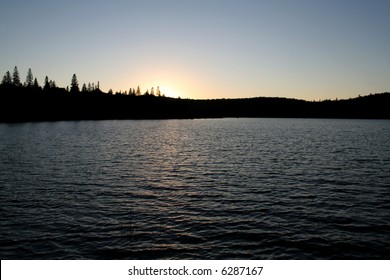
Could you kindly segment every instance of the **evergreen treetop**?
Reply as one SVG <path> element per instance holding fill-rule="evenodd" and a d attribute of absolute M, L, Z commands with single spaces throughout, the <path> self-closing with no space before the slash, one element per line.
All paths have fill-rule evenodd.
<path fill-rule="evenodd" d="M 18 86 L 18 87 L 21 86 L 19 71 L 18 72 L 17 66 L 15 66 L 13 74 L 13 85 Z"/>
<path fill-rule="evenodd" d="M 76 74 L 73 74 L 71 81 L 71 86 L 70 91 L 73 92 L 79 92 L 79 85 L 78 80 Z"/>

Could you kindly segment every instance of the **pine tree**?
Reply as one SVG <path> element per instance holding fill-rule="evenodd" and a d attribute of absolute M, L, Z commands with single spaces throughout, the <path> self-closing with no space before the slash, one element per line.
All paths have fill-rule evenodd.
<path fill-rule="evenodd" d="M 84 83 L 82 87 L 82 92 L 85 92 L 83 93 L 87 92 L 87 87 L 85 83 Z"/>
<path fill-rule="evenodd" d="M 13 74 L 13 83 L 14 85 L 19 87 L 20 85 L 21 87 L 20 77 L 17 67 L 15 66 Z"/>
<path fill-rule="evenodd" d="M 38 81 L 36 77 L 34 80 L 33 87 L 35 88 L 39 88 L 40 87 Z"/>
<path fill-rule="evenodd" d="M 157 88 L 156 95 L 160 97 L 161 96 L 161 92 L 159 86 L 157 86 Z"/>
<path fill-rule="evenodd" d="M 49 90 L 50 89 L 50 85 L 48 76 L 46 76 L 45 79 L 44 83 L 44 87 L 43 90 Z"/>
<path fill-rule="evenodd" d="M 154 96 L 154 87 L 152 87 L 151 90 L 150 94 L 153 96 Z"/>
<path fill-rule="evenodd" d="M 71 82 L 71 87 L 70 91 L 73 92 L 79 92 L 79 86 L 76 74 L 73 74 Z"/>
<path fill-rule="evenodd" d="M 137 88 L 136 95 L 139 96 L 141 95 L 141 91 L 139 85 Z"/>
<path fill-rule="evenodd" d="M 7 71 L 5 75 L 3 77 L 1 84 L 4 85 L 11 85 L 12 83 L 12 79 L 11 75 L 9 71 Z"/>
<path fill-rule="evenodd" d="M 29 69 L 26 77 L 26 81 L 25 83 L 26 87 L 32 87 L 33 85 L 33 75 L 30 67 Z"/>
<path fill-rule="evenodd" d="M 55 88 L 57 87 L 55 81 L 51 80 L 50 79 L 49 86 L 49 87 L 54 89 Z"/>

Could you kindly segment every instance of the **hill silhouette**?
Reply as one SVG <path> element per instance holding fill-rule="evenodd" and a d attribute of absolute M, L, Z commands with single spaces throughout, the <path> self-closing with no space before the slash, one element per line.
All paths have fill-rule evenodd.
<path fill-rule="evenodd" d="M 130 89 L 128 93 L 118 92 L 114 94 L 111 90 L 107 93 L 101 91 L 99 85 L 89 84 L 87 88 L 85 83 L 80 91 L 76 75 L 73 75 L 70 89 L 60 88 L 46 77 L 43 88 L 34 80 L 30 68 L 24 85 L 21 84 L 19 75 L 15 66 L 13 75 L 7 72 L 0 85 L 0 122 L 52 121 L 65 120 L 92 120 L 115 119 L 162 119 L 243 117 L 258 118 L 262 117 L 293 118 L 345 118 L 390 119 L 390 92 L 372 94 L 351 99 L 339 100 L 309 101 L 286 98 L 259 97 L 253 98 L 200 100 L 173 98 L 163 96 L 158 88 L 155 94 L 153 88 L 142 95 L 139 89 Z"/>

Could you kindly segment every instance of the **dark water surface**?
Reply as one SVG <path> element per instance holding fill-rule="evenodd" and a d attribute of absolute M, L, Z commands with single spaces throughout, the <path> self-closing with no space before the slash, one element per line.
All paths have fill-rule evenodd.
<path fill-rule="evenodd" d="M 390 120 L 252 119 L 211 119 L 205 120 L 119 121 L 91 121 L 13 124 L 0 124 L 0 188 L 1 210 L 0 259 L 278 259 L 390 259 Z"/>

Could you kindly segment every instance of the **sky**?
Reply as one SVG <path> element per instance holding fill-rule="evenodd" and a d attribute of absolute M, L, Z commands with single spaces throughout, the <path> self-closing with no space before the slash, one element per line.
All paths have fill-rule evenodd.
<path fill-rule="evenodd" d="M 263 0 L 113 0 L 109 1 L 75 0 L 58 1 L 52 0 L 0 0 L 0 76 L 17 66 L 23 82 L 30 67 L 42 86 L 46 74 L 61 87 L 69 86 L 73 73 L 77 75 L 80 84 L 99 81 L 102 90 L 127 91 L 140 85 L 142 92 L 158 85 L 165 96 L 200 99 L 253 97 L 257 96 L 284 97 L 309 100 L 342 99 L 390 90 L 390 1 L 386 0 L 310 0 Z"/>

